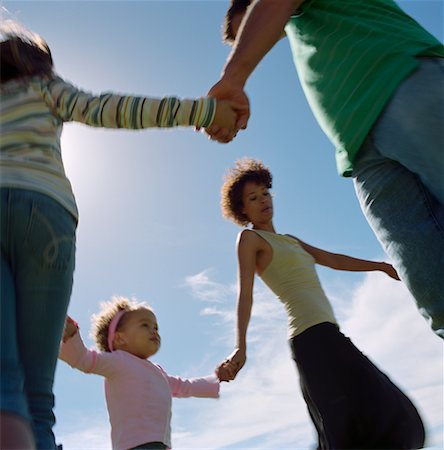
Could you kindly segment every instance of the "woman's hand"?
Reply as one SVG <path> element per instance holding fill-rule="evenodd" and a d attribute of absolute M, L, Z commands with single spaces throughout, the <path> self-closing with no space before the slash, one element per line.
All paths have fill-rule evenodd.
<path fill-rule="evenodd" d="M 220 364 L 216 370 L 216 373 L 220 381 L 227 381 L 234 380 L 238 373 L 244 365 L 246 361 L 246 352 L 239 349 L 235 349 L 231 355 L 224 361 Z"/>
<path fill-rule="evenodd" d="M 383 262 L 381 264 L 381 268 L 380 270 L 384 272 L 390 277 L 398 281 L 400 281 L 399 275 L 398 274 L 395 268 L 390 264 Z"/>

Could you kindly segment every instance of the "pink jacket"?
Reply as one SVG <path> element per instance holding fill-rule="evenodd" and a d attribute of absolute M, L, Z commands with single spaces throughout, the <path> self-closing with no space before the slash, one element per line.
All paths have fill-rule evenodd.
<path fill-rule="evenodd" d="M 111 425 L 111 435 L 113 450 L 126 450 L 147 442 L 162 442 L 171 448 L 171 411 L 172 397 L 219 397 L 219 382 L 216 375 L 200 378 L 186 379 L 170 376 L 159 366 L 147 360 L 141 359 L 127 352 L 121 350 L 99 353 L 87 349 L 78 332 L 74 336 L 61 345 L 59 357 L 73 367 L 87 373 L 95 373 L 105 377 L 105 390 L 107 406 Z"/>

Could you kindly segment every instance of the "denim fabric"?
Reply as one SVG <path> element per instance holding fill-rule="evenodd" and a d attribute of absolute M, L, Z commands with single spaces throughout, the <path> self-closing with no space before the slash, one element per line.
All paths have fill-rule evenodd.
<path fill-rule="evenodd" d="M 444 126 L 444 58 L 422 58 L 421 66 L 398 89 L 364 143 L 355 162 L 353 176 L 356 192 L 367 220 L 398 271 L 399 275 L 414 297 L 420 312 L 429 322 L 435 333 L 444 339 Z"/>
<path fill-rule="evenodd" d="M 52 431 L 55 420 L 53 412 L 54 400 L 52 389 L 59 347 L 72 288 L 75 254 L 75 243 L 76 221 L 59 203 L 45 195 L 29 190 L 1 188 L 0 192 L 1 198 L 1 316 L 1 411 L 17 414 L 31 422 L 38 449 L 55 449 L 56 445 Z"/>

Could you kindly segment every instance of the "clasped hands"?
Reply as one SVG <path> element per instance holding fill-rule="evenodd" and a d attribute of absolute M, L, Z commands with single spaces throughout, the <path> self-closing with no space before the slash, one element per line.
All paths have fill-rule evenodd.
<path fill-rule="evenodd" d="M 204 130 L 210 139 L 222 143 L 227 143 L 233 140 L 236 136 L 239 130 L 246 129 L 250 113 L 250 109 L 249 100 L 241 85 L 236 85 L 222 78 L 221 80 L 212 87 L 208 93 L 208 97 L 216 98 L 217 102 L 215 117 L 212 124 Z"/>
<path fill-rule="evenodd" d="M 238 373 L 244 365 L 246 361 L 246 356 L 245 351 L 241 351 L 240 349 L 235 349 L 234 352 L 219 365 L 216 370 L 216 374 L 220 381 L 231 381 L 235 379 Z"/>

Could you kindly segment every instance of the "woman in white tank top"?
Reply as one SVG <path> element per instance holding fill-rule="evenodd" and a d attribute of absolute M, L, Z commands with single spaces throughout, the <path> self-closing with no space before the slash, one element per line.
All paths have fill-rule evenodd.
<path fill-rule="evenodd" d="M 237 162 L 235 167 L 227 174 L 222 190 L 222 208 L 224 216 L 242 226 L 252 223 L 252 228 L 240 232 L 237 243 L 239 286 L 237 309 L 237 337 L 235 350 L 219 367 L 219 374 L 233 379 L 246 362 L 247 343 L 246 338 L 253 302 L 253 289 L 254 277 L 257 273 L 282 302 L 288 314 L 290 347 L 299 372 L 301 389 L 314 425 L 317 429 L 319 449 L 409 449 L 422 447 L 425 436 L 423 424 L 417 410 L 408 398 L 367 358 L 341 333 L 330 304 L 322 288 L 314 267 L 315 263 L 339 270 L 354 271 L 381 271 L 399 281 L 397 273 L 390 264 L 359 259 L 322 250 L 307 244 L 289 235 L 277 234 L 273 224 L 273 203 L 269 190 L 272 184 L 272 174 L 260 161 L 245 159 Z"/>

